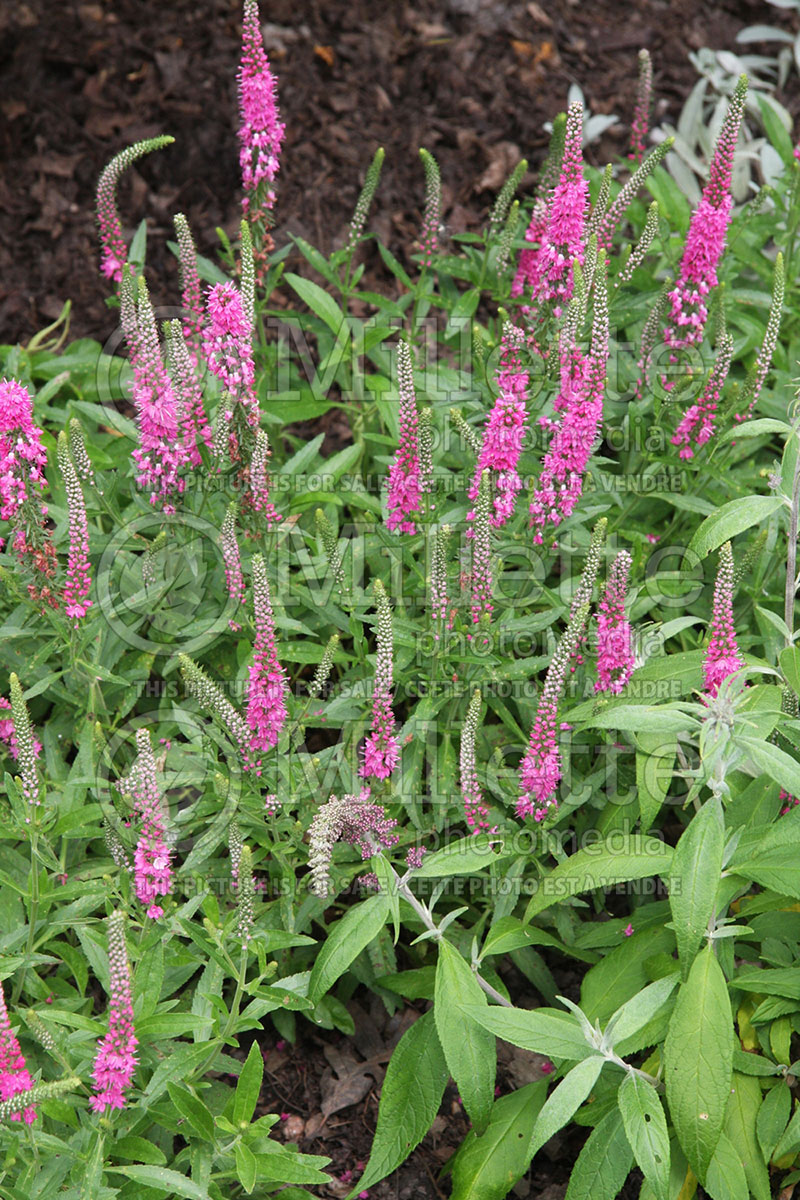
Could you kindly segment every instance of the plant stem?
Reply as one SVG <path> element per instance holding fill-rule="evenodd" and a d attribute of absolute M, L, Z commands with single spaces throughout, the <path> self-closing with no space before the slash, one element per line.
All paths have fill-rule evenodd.
<path fill-rule="evenodd" d="M 32 827 L 30 837 L 31 863 L 31 887 L 29 911 L 28 915 L 29 923 L 28 934 L 26 946 L 26 957 L 33 955 L 40 897 L 39 889 L 38 860 L 37 848 L 38 842 L 38 832 Z M 14 987 L 12 995 L 12 1006 L 18 1002 L 23 989 L 27 971 L 27 967 L 23 967 Z"/>

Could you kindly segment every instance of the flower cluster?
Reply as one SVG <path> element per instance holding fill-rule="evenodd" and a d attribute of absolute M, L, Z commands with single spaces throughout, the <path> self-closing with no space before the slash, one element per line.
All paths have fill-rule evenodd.
<path fill-rule="evenodd" d="M 275 626 L 265 565 L 262 555 L 255 555 L 252 562 L 255 621 L 255 637 L 252 664 L 249 671 L 246 718 L 251 734 L 250 747 L 256 754 L 275 746 L 287 717 L 286 702 L 287 683 L 284 671 L 278 660 L 275 642 Z M 260 762 L 254 761 L 255 772 L 260 774 Z"/>
<path fill-rule="evenodd" d="M 635 658 L 632 645 L 632 633 L 630 624 L 625 615 L 625 601 L 632 560 L 629 551 L 621 551 L 614 560 L 610 570 L 604 596 L 599 605 L 597 660 L 598 679 L 595 686 L 596 691 L 619 693 L 628 681 L 634 669 Z"/>
<path fill-rule="evenodd" d="M 32 398 L 26 388 L 13 379 L 1 379 L 0 384 L 0 519 L 10 522 L 15 532 L 12 542 L 13 549 L 20 559 L 27 558 L 40 574 L 51 577 L 55 569 L 55 551 L 44 528 L 47 509 L 40 497 L 47 485 L 44 472 L 47 462 L 46 452 L 41 442 L 42 430 L 34 423 Z"/>
<path fill-rule="evenodd" d="M 441 178 L 437 161 L 424 147 L 420 152 L 425 178 L 425 200 L 420 240 L 422 251 L 423 264 L 429 267 L 438 249 L 438 243 L 441 218 Z"/>
<path fill-rule="evenodd" d="M 714 590 L 711 625 L 711 637 L 705 654 L 703 668 L 704 689 L 712 698 L 716 696 L 723 681 L 745 666 L 738 647 L 733 618 L 734 567 L 731 545 L 729 541 L 720 548 L 718 568 Z"/>
<path fill-rule="evenodd" d="M 201 336 L 204 322 L 204 308 L 201 288 L 197 265 L 197 254 L 190 229 L 184 214 L 178 213 L 174 218 L 174 223 L 178 245 L 181 295 L 184 315 L 183 322 L 183 332 L 193 351 L 197 350 Z"/>
<path fill-rule="evenodd" d="M 699 399 L 687 410 L 671 440 L 673 444 L 680 446 L 679 454 L 682 459 L 693 458 L 692 440 L 697 447 L 704 445 L 713 435 L 723 387 L 729 370 L 733 352 L 733 340 L 727 333 L 721 337 L 715 362 L 708 376 Z"/>
<path fill-rule="evenodd" d="M 256 434 L 255 441 L 249 468 L 249 489 L 245 496 L 248 506 L 263 517 L 269 529 L 280 523 L 280 517 L 270 497 L 270 480 L 268 462 L 271 452 L 267 432 L 259 429 Z"/>
<path fill-rule="evenodd" d="M 28 1069 L 18 1041 L 11 1027 L 3 990 L 0 983 L 0 1102 L 6 1102 L 15 1096 L 30 1091 L 33 1085 L 33 1080 Z M 17 1122 L 22 1121 L 29 1125 L 36 1119 L 37 1113 L 34 1107 L 26 1106 L 22 1110 L 12 1113 L 10 1119 Z"/>
<path fill-rule="evenodd" d="M 89 1100 L 93 1112 L 103 1112 L 107 1109 L 122 1109 L 125 1104 L 125 1092 L 131 1085 L 137 1061 L 131 989 L 131 977 L 125 940 L 124 918 L 121 912 L 115 910 L 108 919 L 108 954 L 110 981 L 109 1030 L 100 1044 L 95 1059 L 93 1073 L 95 1095 Z"/>
<path fill-rule="evenodd" d="M 212 286 L 208 291 L 207 306 L 208 321 L 203 338 L 203 352 L 211 373 L 219 379 L 230 399 L 231 408 L 224 413 L 228 424 L 234 419 L 235 405 L 240 405 L 248 427 L 256 427 L 259 419 L 258 403 L 254 383 L 255 377 L 252 344 L 252 327 L 244 305 L 242 295 L 232 282 Z"/>
<path fill-rule="evenodd" d="M 359 771 L 363 778 L 374 777 L 380 779 L 387 779 L 399 762 L 399 747 L 394 732 L 395 720 L 391 705 L 393 686 L 393 636 L 391 610 L 384 586 L 379 579 L 374 584 L 377 609 L 376 654 L 376 663 L 373 687 L 371 732 L 365 741 L 363 763 Z"/>
<path fill-rule="evenodd" d="M 421 503 L 420 480 L 420 460 L 418 438 L 418 419 L 413 378 L 413 366 L 410 349 L 407 342 L 401 341 L 398 346 L 399 434 L 398 446 L 388 477 L 387 508 L 389 512 L 387 527 L 392 532 L 417 533 L 413 515 L 419 513 Z"/>
<path fill-rule="evenodd" d="M 219 541 L 223 559 L 227 589 L 233 608 L 229 623 L 230 627 L 235 631 L 240 628 L 234 617 L 239 605 L 245 601 L 245 590 L 239 546 L 236 531 L 236 521 L 238 506 L 233 500 L 228 507 L 221 527 Z"/>
<path fill-rule="evenodd" d="M 494 606 L 492 600 L 493 585 L 491 563 L 491 546 L 490 471 L 484 470 L 481 475 L 477 498 L 473 514 L 474 524 L 471 534 L 472 554 L 472 565 L 470 579 L 472 596 L 471 601 L 471 615 L 473 624 L 478 624 L 484 616 L 490 617 Z"/>
<path fill-rule="evenodd" d="M 573 283 L 573 262 L 583 263 L 584 254 L 584 225 L 588 201 L 588 185 L 583 175 L 582 139 L 583 133 L 583 106 L 576 101 L 568 109 L 560 174 L 548 202 L 547 218 L 539 254 L 536 261 L 533 284 L 533 300 L 554 302 L 553 313 L 560 317 L 564 304 L 571 298 Z"/>
<path fill-rule="evenodd" d="M 41 806 L 40 787 L 36 765 L 36 760 L 41 750 L 41 745 L 34 737 L 29 714 L 19 679 L 15 673 L 10 674 L 10 703 L 13 725 L 13 744 L 16 749 L 15 757 L 18 763 L 23 796 L 34 811 Z M 25 820 L 31 822 L 29 817 Z"/>
<path fill-rule="evenodd" d="M 310 889 L 313 893 L 324 897 L 330 894 L 330 866 L 334 845 L 341 840 L 357 847 L 365 861 L 381 847 L 389 848 L 397 843 L 399 835 L 392 833 L 397 821 L 388 817 L 382 805 L 370 801 L 370 790 L 367 786 L 358 795 L 332 796 L 315 813 L 309 831 L 309 849 Z"/>

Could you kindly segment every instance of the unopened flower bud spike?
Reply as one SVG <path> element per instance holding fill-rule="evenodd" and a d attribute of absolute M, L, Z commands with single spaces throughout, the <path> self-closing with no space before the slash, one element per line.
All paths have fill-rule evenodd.
<path fill-rule="evenodd" d="M 128 250 L 122 236 L 122 229 L 116 205 L 116 189 L 118 181 L 127 168 L 144 155 L 172 144 L 175 139 L 167 134 L 135 143 L 118 154 L 107 164 L 99 178 L 96 191 L 96 208 L 101 247 L 101 272 L 106 278 L 121 282 L 123 269 L 128 257 Z"/>
<path fill-rule="evenodd" d="M 516 192 L 528 168 L 528 163 L 526 159 L 521 159 L 503 185 L 491 210 L 488 228 L 488 235 L 490 239 L 496 237 L 507 222 L 507 216 Z"/>
<path fill-rule="evenodd" d="M 322 509 L 318 508 L 315 512 L 315 521 L 317 532 L 323 546 L 323 550 L 336 585 L 340 590 L 344 590 L 344 574 L 342 562 L 343 556 L 339 551 L 336 533 L 332 524 Z"/>
<path fill-rule="evenodd" d="M 420 237 L 423 270 L 430 265 L 437 251 L 441 218 L 441 179 L 438 163 L 431 153 L 424 148 L 419 150 L 425 177 L 425 199 L 422 226 Z"/>
<path fill-rule="evenodd" d="M 385 153 L 382 146 L 376 152 L 366 172 L 364 184 L 358 198 L 352 217 L 345 249 L 348 255 L 348 264 L 351 259 L 352 255 L 362 236 L 366 220 L 379 183 Z"/>

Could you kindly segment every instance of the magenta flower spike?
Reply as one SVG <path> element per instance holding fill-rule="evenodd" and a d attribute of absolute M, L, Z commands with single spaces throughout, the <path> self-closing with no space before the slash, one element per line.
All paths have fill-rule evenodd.
<path fill-rule="evenodd" d="M 594 691 L 618 694 L 629 680 L 635 665 L 631 626 L 625 615 L 625 601 L 632 560 L 628 551 L 621 551 L 615 558 L 611 567 L 604 595 L 599 605 L 597 662 L 598 678 Z"/>
<path fill-rule="evenodd" d="M 730 191 L 733 159 L 747 91 L 747 77 L 742 76 L 732 96 L 716 146 L 710 168 L 708 181 L 703 191 L 701 201 L 692 216 L 676 283 L 668 295 L 671 306 L 669 323 L 664 333 L 664 344 L 670 349 L 670 362 L 676 362 L 678 351 L 702 342 L 708 315 L 708 294 L 718 282 L 717 270 L 724 249 L 733 201 Z M 663 386 L 670 391 L 671 384 L 667 381 Z"/>
<path fill-rule="evenodd" d="M 391 705 L 393 686 L 393 638 L 391 610 L 384 586 L 380 580 L 376 580 L 374 585 L 377 609 L 376 654 L 376 664 L 373 688 L 371 734 L 367 737 L 364 749 L 364 759 L 359 773 L 364 778 L 374 777 L 380 779 L 388 778 L 399 762 L 399 747 L 394 732 L 395 720 Z"/>
<path fill-rule="evenodd" d="M 204 332 L 203 351 L 210 371 L 218 379 L 235 404 L 241 405 L 247 423 L 252 429 L 258 425 L 259 417 L 258 399 L 255 390 L 255 375 L 252 344 L 252 327 L 243 302 L 242 296 L 233 283 L 213 285 L 209 290 L 207 304 L 208 322 Z M 231 411 L 228 421 L 235 415 Z"/>
<path fill-rule="evenodd" d="M 649 51 L 642 49 L 639 53 L 639 74 L 635 106 L 631 126 L 631 135 L 629 157 L 639 164 L 642 160 L 646 150 L 646 142 L 649 129 L 650 112 L 652 101 L 652 63 Z"/>
<path fill-rule="evenodd" d="M 573 286 L 573 262 L 584 262 L 584 228 L 589 196 L 588 185 L 583 176 L 582 138 L 583 134 L 583 108 L 577 101 L 568 110 L 563 154 L 560 175 L 549 202 L 547 224 L 541 253 L 539 294 L 534 299 L 555 301 L 554 314 L 560 316 L 563 305 L 571 298 Z"/>
<path fill-rule="evenodd" d="M 715 584 L 711 624 L 711 636 L 705 655 L 703 667 L 704 688 L 711 697 L 716 697 L 722 682 L 745 665 L 738 648 L 733 617 L 734 566 L 731 545 L 729 541 L 720 548 L 718 569 Z"/>
<path fill-rule="evenodd" d="M 679 456 L 683 459 L 693 458 L 694 453 L 692 443 L 699 448 L 713 436 L 723 387 L 729 370 L 733 351 L 733 340 L 727 333 L 721 337 L 716 359 L 699 398 L 686 412 L 670 442 L 680 447 Z"/>
<path fill-rule="evenodd" d="M 122 279 L 123 269 L 128 257 L 128 250 L 122 234 L 122 229 L 116 205 L 116 189 L 118 181 L 126 169 L 144 155 L 173 143 L 174 138 L 164 135 L 135 143 L 118 154 L 107 164 L 99 178 L 96 193 L 96 209 L 101 247 L 101 274 L 119 283 Z"/>
<path fill-rule="evenodd" d="M 125 1105 L 125 1092 L 131 1085 L 137 1061 L 136 1051 L 137 1041 L 134 1028 L 130 970 L 125 939 L 123 914 L 115 910 L 108 919 L 108 951 L 110 982 L 110 995 L 108 1032 L 99 1045 L 94 1064 L 93 1075 L 95 1095 L 89 1100 L 93 1112 L 103 1113 L 108 1109 L 122 1109 Z"/>
<path fill-rule="evenodd" d="M 140 444 L 131 455 L 138 466 L 137 484 L 149 492 L 150 504 L 160 503 L 166 513 L 175 512 L 174 498 L 183 492 L 186 482 L 180 475 L 187 462 L 186 448 L 180 433 L 180 411 L 173 385 L 164 365 L 155 319 L 144 278 L 138 279 L 138 307 L 133 300 L 133 278 L 128 270 L 123 276 L 120 299 L 120 315 L 133 369 L 132 399 L 135 405 Z"/>
<path fill-rule="evenodd" d="M 276 745 L 287 718 L 286 695 L 288 688 L 284 671 L 278 660 L 275 641 L 275 625 L 265 564 L 261 554 L 253 557 L 253 589 L 255 620 L 255 635 L 252 664 L 250 668 L 247 697 L 246 721 L 251 733 L 250 748 L 256 753 L 272 748 Z M 256 774 L 260 773 L 260 763 L 255 762 Z"/>
<path fill-rule="evenodd" d="M 17 1039 L 11 1027 L 2 986 L 0 983 L 0 1102 L 4 1102 L 21 1093 L 29 1091 L 33 1085 L 33 1080 L 26 1066 L 26 1062 Z M 11 1114 L 11 1120 L 17 1122 L 21 1120 L 29 1126 L 38 1117 L 34 1107 L 26 1107 L 22 1111 Z"/>
<path fill-rule="evenodd" d="M 89 560 L 89 543 L 88 526 L 83 491 L 70 455 L 66 432 L 59 433 L 57 451 L 58 461 L 66 492 L 69 523 L 69 550 L 66 582 L 63 594 L 64 609 L 67 616 L 77 622 L 84 617 L 93 602 L 87 598 L 91 583 Z"/>
<path fill-rule="evenodd" d="M 584 604 L 571 616 L 568 627 L 559 642 L 547 671 L 530 736 L 528 748 L 520 766 L 520 794 L 515 808 L 519 818 L 532 815 L 536 821 L 542 821 L 557 804 L 556 792 L 562 776 L 557 718 L 559 702 L 572 656 L 583 635 L 588 606 Z"/>
<path fill-rule="evenodd" d="M 41 498 L 48 484 L 44 473 L 47 462 L 47 455 L 41 440 L 43 431 L 33 422 L 33 400 L 27 389 L 14 379 L 0 379 L 0 520 L 8 521 L 13 531 L 11 546 L 20 560 L 26 560 L 41 576 L 52 576 L 56 568 L 56 554 L 45 524 L 47 509 Z M 57 608 L 58 601 L 50 598 L 49 589 L 42 589 L 41 597 Z M 39 594 L 33 584 L 28 588 L 32 598 L 37 599 Z"/>
<path fill-rule="evenodd" d="M 551 441 L 542 461 L 542 468 L 530 506 L 531 524 L 535 528 L 534 541 L 540 545 L 547 525 L 557 526 L 573 512 L 582 494 L 586 469 L 601 426 L 608 353 L 608 309 L 605 270 L 598 266 L 594 290 L 595 306 L 591 351 L 588 356 L 583 354 L 576 344 L 568 322 L 563 331 L 560 346 L 561 378 L 560 391 L 555 403 L 556 420 L 539 419 L 553 429 Z"/>
<path fill-rule="evenodd" d="M 387 527 L 391 532 L 417 533 L 417 527 L 412 517 L 419 514 L 421 506 L 421 476 L 418 431 L 418 418 L 413 377 L 413 366 L 410 348 L 404 340 L 398 344 L 399 433 L 398 445 L 388 478 L 387 508 L 389 512 Z"/>
<path fill-rule="evenodd" d="M 521 364 L 520 351 L 524 338 L 522 331 L 509 323 L 505 324 L 501 345 L 500 368 L 497 373 L 498 395 L 488 419 L 469 494 L 470 500 L 477 500 L 483 470 L 490 470 L 494 493 L 490 521 L 494 527 L 502 527 L 513 515 L 517 495 L 523 486 L 517 468 L 523 444 L 527 416 L 526 393 L 529 376 Z"/>
<path fill-rule="evenodd" d="M 156 765 L 147 728 L 139 728 L 136 732 L 137 757 L 128 776 L 119 782 L 119 790 L 131 794 L 135 816 L 139 825 L 139 836 L 134 858 L 135 872 L 135 886 L 137 897 L 147 908 L 147 916 L 154 920 L 163 915 L 163 909 L 156 903 L 157 897 L 169 895 L 172 878 L 172 852 L 166 841 L 166 817 L 156 772 Z"/>
<path fill-rule="evenodd" d="M 280 163 L 280 153 L 286 126 L 281 122 L 277 102 L 277 88 L 263 44 L 257 0 L 245 0 L 242 29 L 242 52 L 238 77 L 240 121 L 239 135 L 240 151 L 239 155 L 243 189 L 243 214 L 251 224 L 261 224 L 265 232 L 263 251 L 272 250 L 272 242 L 266 231 L 272 223 L 272 211 L 276 198 L 274 186 Z"/>

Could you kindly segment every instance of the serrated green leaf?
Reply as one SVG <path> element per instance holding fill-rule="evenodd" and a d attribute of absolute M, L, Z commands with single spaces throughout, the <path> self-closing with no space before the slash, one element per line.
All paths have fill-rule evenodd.
<path fill-rule="evenodd" d="M 633 1156 L 620 1113 L 613 1108 L 599 1122 L 583 1146 L 572 1170 L 566 1193 L 565 1200 L 614 1200 L 618 1195 L 631 1168 Z"/>
<path fill-rule="evenodd" d="M 750 496 L 737 499 L 724 504 L 702 522 L 690 541 L 688 549 L 703 558 L 743 531 L 761 523 L 767 519 L 784 505 L 784 500 L 777 496 Z"/>
<path fill-rule="evenodd" d="M 469 1017 L 497 1036 L 519 1047 L 556 1058 L 578 1061 L 588 1056 L 593 1051 L 586 1041 L 578 1023 L 573 1016 L 555 1009 L 543 1008 L 528 1010 L 495 1006 L 491 1007 L 459 1004 L 459 1008 Z"/>
<path fill-rule="evenodd" d="M 547 1095 L 547 1080 L 539 1080 L 499 1099 L 494 1103 L 486 1131 L 480 1138 L 471 1130 L 459 1149 L 452 1166 L 453 1187 L 451 1200 L 504 1200 L 514 1185 L 523 1175 L 529 1163 L 527 1151 L 533 1127 Z"/>
<path fill-rule="evenodd" d="M 525 914 L 526 922 L 559 900 L 594 888 L 667 873 L 671 864 L 672 848 L 657 839 L 632 834 L 614 836 L 608 841 L 577 852 L 560 864 L 539 882 L 538 890 L 529 901 Z"/>
<path fill-rule="evenodd" d="M 256 1039 L 252 1044 L 246 1060 L 239 1076 L 234 1097 L 233 1110 L 233 1123 L 240 1126 L 248 1124 L 252 1119 L 262 1086 L 264 1063 L 259 1043 Z"/>
<path fill-rule="evenodd" d="M 680 962 L 685 979 L 715 908 L 715 900 L 721 872 L 725 845 L 725 827 L 721 800 L 712 796 L 693 817 L 677 842 L 667 883 Z"/>
<path fill-rule="evenodd" d="M 308 998 L 316 1005 L 322 997 L 379 932 L 390 914 L 389 900 L 385 893 L 380 893 L 349 909 L 328 935 L 315 960 L 308 986 Z"/>

